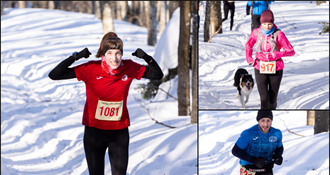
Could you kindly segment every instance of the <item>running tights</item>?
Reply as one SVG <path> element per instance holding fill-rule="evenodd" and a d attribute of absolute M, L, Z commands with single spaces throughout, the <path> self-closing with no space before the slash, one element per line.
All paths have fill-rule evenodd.
<path fill-rule="evenodd" d="M 108 151 L 112 175 L 126 175 L 126 173 L 128 162 L 129 133 L 127 128 L 119 130 L 103 130 L 92 127 L 85 126 L 84 141 L 83 139 L 84 145 L 85 153 L 87 161 L 89 173 L 91 175 L 104 175 L 104 166 L 105 162 L 104 162 L 106 150 L 108 147 Z"/>
<path fill-rule="evenodd" d="M 230 11 L 231 19 L 230 24 L 230 30 L 232 30 L 234 19 L 235 5 L 233 1 L 232 3 L 228 3 L 228 5 L 225 5 L 224 8 L 224 18 L 222 20 L 223 23 L 226 19 L 227 21 L 228 15 L 229 9 Z"/>
<path fill-rule="evenodd" d="M 260 27 L 261 24 L 260 19 L 261 15 L 256 15 L 252 14 L 252 19 L 251 28 L 251 32 L 255 29 Z"/>
<path fill-rule="evenodd" d="M 276 71 L 276 74 L 260 74 L 260 71 L 256 69 L 255 70 L 255 74 L 257 86 L 259 92 L 261 103 L 261 110 L 266 109 L 268 109 L 275 110 L 277 106 L 277 98 L 283 73 L 283 70 Z"/>

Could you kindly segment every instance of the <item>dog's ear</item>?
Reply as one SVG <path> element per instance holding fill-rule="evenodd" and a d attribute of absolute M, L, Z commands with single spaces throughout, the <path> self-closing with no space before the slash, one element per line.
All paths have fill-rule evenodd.
<path fill-rule="evenodd" d="M 243 74 L 242 73 L 241 78 L 243 78 L 245 74 Z"/>

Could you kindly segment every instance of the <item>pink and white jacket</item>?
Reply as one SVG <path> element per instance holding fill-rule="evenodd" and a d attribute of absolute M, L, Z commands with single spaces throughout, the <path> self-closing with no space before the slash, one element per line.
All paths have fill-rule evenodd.
<path fill-rule="evenodd" d="M 279 32 L 277 36 L 277 47 L 279 51 L 275 51 L 271 53 L 270 54 L 271 48 L 271 46 L 268 42 L 266 45 L 266 50 L 264 47 L 260 47 L 263 52 L 268 52 L 270 53 L 266 53 L 258 52 L 256 54 L 256 58 L 262 61 L 271 61 L 277 60 L 276 63 L 276 71 L 281 70 L 284 68 L 284 63 L 281 57 L 292 56 L 296 53 L 295 52 L 292 46 L 282 31 L 279 31 Z M 253 62 L 254 61 L 252 57 L 253 49 L 254 44 L 257 42 L 258 30 L 260 29 L 261 31 L 262 26 L 260 25 L 259 29 L 254 29 L 245 45 L 246 49 L 246 57 L 247 61 L 249 64 Z M 260 65 L 258 60 L 256 60 L 253 65 L 253 67 L 259 70 L 260 70 Z M 267 36 L 263 34 L 262 35 L 263 39 L 270 39 L 271 35 Z M 276 31 L 277 27 L 274 23 L 275 29 Z M 267 55 L 265 54 L 268 54 L 268 60 L 267 59 Z"/>

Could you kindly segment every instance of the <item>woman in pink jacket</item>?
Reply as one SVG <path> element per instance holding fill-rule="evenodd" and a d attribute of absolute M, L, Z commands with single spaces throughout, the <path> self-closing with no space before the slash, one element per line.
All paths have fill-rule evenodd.
<path fill-rule="evenodd" d="M 271 10 L 267 10 L 262 13 L 260 19 L 261 24 L 259 28 L 253 30 L 248 40 L 245 45 L 246 47 L 246 58 L 249 65 L 253 65 L 255 69 L 255 77 L 260 97 L 261 103 L 261 109 L 276 109 L 277 105 L 277 98 L 283 73 L 284 63 L 281 57 L 289 56 L 293 56 L 295 52 L 292 46 L 282 31 L 280 31 L 274 23 L 274 16 Z M 252 47 L 256 44 L 257 53 L 255 54 L 256 58 L 254 61 L 252 57 L 253 49 Z"/>

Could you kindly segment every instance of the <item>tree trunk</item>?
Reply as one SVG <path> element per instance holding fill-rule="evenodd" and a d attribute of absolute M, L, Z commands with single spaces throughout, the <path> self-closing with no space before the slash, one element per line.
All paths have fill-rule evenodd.
<path fill-rule="evenodd" d="M 55 6 L 54 1 L 48 1 L 48 9 L 54 10 L 55 8 Z"/>
<path fill-rule="evenodd" d="M 61 9 L 61 1 L 54 1 L 55 9 Z"/>
<path fill-rule="evenodd" d="M 32 7 L 33 8 L 42 8 L 47 9 L 48 7 L 48 1 L 31 1 Z"/>
<path fill-rule="evenodd" d="M 101 14 L 101 12 L 100 1 L 92 1 L 95 2 L 94 11 L 95 11 L 95 15 L 98 19 L 102 19 Z"/>
<path fill-rule="evenodd" d="M 1 1 L 1 15 L 4 15 L 4 1 Z"/>
<path fill-rule="evenodd" d="M 210 31 L 211 35 L 215 34 L 217 30 L 218 30 L 222 23 L 221 12 L 221 1 L 211 1 L 211 5 L 210 18 Z M 222 33 L 222 30 L 220 30 L 219 33 Z"/>
<path fill-rule="evenodd" d="M 156 13 L 156 18 L 159 23 L 161 10 L 161 5 L 160 1 L 155 1 Z"/>
<path fill-rule="evenodd" d="M 144 7 L 144 1 L 129 1 L 132 2 L 128 4 L 131 4 L 127 7 L 129 8 L 127 12 L 127 21 L 133 24 L 138 25 L 142 27 L 146 27 L 147 29 L 146 17 L 147 19 L 146 13 Z"/>
<path fill-rule="evenodd" d="M 141 12 L 140 11 L 140 2 L 138 1 L 133 1 L 133 14 L 139 16 Z"/>
<path fill-rule="evenodd" d="M 133 1 L 133 9 L 134 15 L 135 15 L 139 16 L 141 12 L 140 11 L 140 2 L 138 1 Z"/>
<path fill-rule="evenodd" d="M 174 12 L 179 6 L 179 2 L 181 1 L 170 1 L 169 4 L 169 19 L 171 19 Z"/>
<path fill-rule="evenodd" d="M 179 2 L 180 6 L 180 29 L 179 34 L 178 57 L 178 115 L 181 116 L 185 116 L 189 115 L 190 97 L 190 87 L 189 64 L 189 55 L 190 27 L 190 8 L 191 2 L 189 1 L 181 1 Z"/>
<path fill-rule="evenodd" d="M 193 28 L 192 35 L 192 51 L 191 58 L 192 76 L 192 105 L 191 120 L 191 124 L 196 124 L 198 121 L 198 26 L 198 1 L 191 1 L 192 5 L 192 11 L 193 25 L 192 30 Z"/>
<path fill-rule="evenodd" d="M 116 19 L 116 1 L 102 1 L 104 2 L 100 1 L 101 2 L 104 4 L 108 4 L 110 8 L 111 17 L 112 19 Z"/>
<path fill-rule="evenodd" d="M 151 6 L 150 1 L 142 1 L 144 2 L 143 4 L 144 8 L 143 12 L 144 10 L 144 15 L 143 13 L 144 17 L 143 16 L 142 20 L 147 28 L 149 32 L 150 24 L 150 4 Z"/>
<path fill-rule="evenodd" d="M 122 20 L 126 17 L 127 11 L 127 1 L 116 1 L 117 9 L 116 13 L 117 15 L 116 14 L 117 18 L 115 19 Z"/>
<path fill-rule="evenodd" d="M 61 7 L 61 10 L 66 11 L 71 11 L 72 7 L 72 5 L 73 1 L 60 1 L 61 3 L 60 2 Z"/>
<path fill-rule="evenodd" d="M 139 12 L 140 12 L 138 16 L 142 19 L 139 20 L 143 22 L 144 23 L 140 25 L 145 26 L 147 26 L 146 19 L 144 19 L 145 17 L 145 11 L 144 13 L 145 8 L 144 5 L 145 7 L 144 3 L 145 5 L 144 1 L 138 1 L 139 3 Z"/>
<path fill-rule="evenodd" d="M 314 124 L 315 118 L 315 111 L 313 110 L 308 110 L 307 113 L 307 125 L 310 126 L 314 126 L 315 122 Z"/>
<path fill-rule="evenodd" d="M 316 4 L 319 5 L 323 3 L 326 3 L 326 1 L 316 1 Z"/>
<path fill-rule="evenodd" d="M 84 2 L 84 12 L 83 13 L 93 14 L 93 1 L 81 1 Z"/>
<path fill-rule="evenodd" d="M 165 1 L 166 3 L 165 4 L 166 18 L 166 24 L 168 22 L 170 18 L 169 5 L 170 1 Z"/>
<path fill-rule="evenodd" d="M 79 13 L 84 13 L 93 14 L 92 5 L 92 1 L 72 1 L 71 8 L 70 10 L 68 8 L 68 11 L 81 12 Z"/>
<path fill-rule="evenodd" d="M 37 1 L 39 5 L 39 8 L 47 9 L 48 7 L 48 1 Z"/>
<path fill-rule="evenodd" d="M 139 17 L 141 13 L 140 10 L 140 1 L 131 1 L 132 5 L 132 8 L 130 8 L 129 15 L 130 18 L 132 18 L 131 21 L 131 23 L 137 25 L 142 26 L 145 24 L 141 24 L 140 20 L 135 17 Z"/>
<path fill-rule="evenodd" d="M 122 15 L 121 13 L 123 20 L 125 20 L 127 19 L 128 9 L 128 2 L 127 1 L 123 1 L 122 4 Z"/>
<path fill-rule="evenodd" d="M 7 3 L 6 7 L 13 8 L 17 7 L 17 3 L 16 2 L 18 1 L 6 1 Z"/>
<path fill-rule="evenodd" d="M 148 45 L 153 46 L 155 46 L 157 42 L 157 25 L 156 12 L 155 1 L 148 1 L 149 3 L 149 13 L 147 19 L 148 17 Z"/>
<path fill-rule="evenodd" d="M 142 1 L 140 5 L 140 7 L 144 8 L 141 11 L 140 9 L 141 13 L 139 16 L 140 20 L 139 18 L 139 23 L 143 23 L 139 25 L 142 27 L 143 26 L 147 28 L 149 32 L 150 18 L 150 1 Z"/>
<path fill-rule="evenodd" d="M 144 26 L 144 27 L 148 28 L 150 18 L 149 20 L 150 6 L 150 1 L 140 1 L 140 14 L 139 16 L 140 20 L 138 21 L 142 21 L 142 25 L 141 23 L 140 26 Z M 149 7 L 146 7 L 147 6 Z"/>
<path fill-rule="evenodd" d="M 210 25 L 210 15 L 211 7 L 211 3 L 210 1 L 206 1 L 205 13 L 204 26 L 204 42 L 207 42 L 209 40 L 210 36 L 210 31 L 209 33 Z"/>
<path fill-rule="evenodd" d="M 156 11 L 159 11 L 159 29 L 158 33 L 161 34 L 165 28 L 167 20 L 166 22 L 166 1 L 158 1 L 158 8 L 157 8 L 158 10 Z"/>
<path fill-rule="evenodd" d="M 100 1 L 100 5 L 102 14 L 101 13 L 102 17 L 103 31 L 104 35 L 105 34 L 111 31 L 112 32 L 114 32 L 114 27 L 112 15 L 110 6 L 109 1 Z"/>
<path fill-rule="evenodd" d="M 317 134 L 323 132 L 328 132 L 329 130 L 329 111 L 327 110 L 319 110 L 315 111 L 315 119 L 314 134 Z"/>
<path fill-rule="evenodd" d="M 19 8 L 26 8 L 26 1 L 18 1 L 19 5 Z"/>

